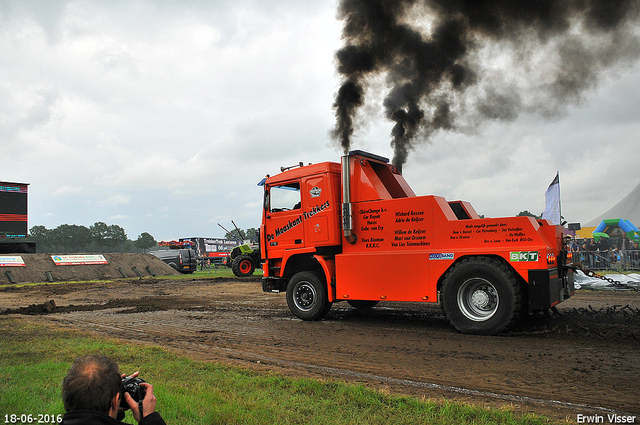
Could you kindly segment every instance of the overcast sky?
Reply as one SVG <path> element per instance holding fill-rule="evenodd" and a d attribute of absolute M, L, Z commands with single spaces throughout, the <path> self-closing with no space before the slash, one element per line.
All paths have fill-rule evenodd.
<path fill-rule="evenodd" d="M 259 227 L 262 191 L 256 184 L 267 174 L 276 174 L 280 167 L 305 162 L 339 161 L 341 151 L 328 135 L 336 122 L 332 105 L 340 80 L 335 70 L 334 53 L 341 45 L 341 23 L 336 18 L 336 1 L 308 0 L 158 1 L 95 1 L 0 0 L 0 180 L 29 183 L 29 228 L 39 224 L 51 229 L 65 223 L 89 226 L 98 221 L 122 226 L 131 240 L 146 231 L 160 241 L 196 236 L 214 237 L 224 235 L 217 223 L 229 228 L 232 218 L 240 228 Z M 514 215 L 525 209 L 538 214 L 544 210 L 544 192 L 559 170 L 563 215 L 570 222 L 589 222 L 628 194 L 640 181 L 640 65 L 635 62 L 619 65 L 600 76 L 597 86 L 552 120 L 525 114 L 511 123 L 487 122 L 472 134 L 439 133 L 411 153 L 402 173 L 416 193 L 470 201 L 479 214 L 495 217 Z M 385 121 L 379 103 L 372 102 L 351 146 L 392 158 L 389 133 L 392 125 Z"/>

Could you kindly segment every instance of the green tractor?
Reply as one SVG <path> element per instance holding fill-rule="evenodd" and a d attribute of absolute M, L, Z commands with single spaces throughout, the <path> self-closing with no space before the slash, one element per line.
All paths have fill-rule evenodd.
<path fill-rule="evenodd" d="M 228 256 L 224 259 L 224 263 L 227 267 L 231 268 L 235 276 L 242 277 L 253 275 L 256 268 L 260 266 L 261 262 L 261 257 L 259 244 L 244 244 L 241 238 L 236 237 L 219 223 L 217 224 L 238 241 L 240 245 L 232 249 Z M 241 236 L 240 231 L 232 220 L 238 234 Z"/>
<path fill-rule="evenodd" d="M 231 268 L 234 274 L 239 277 L 252 276 L 255 270 L 260 264 L 260 250 L 257 244 L 244 244 L 234 248 L 226 258 L 225 261 L 226 266 Z"/>

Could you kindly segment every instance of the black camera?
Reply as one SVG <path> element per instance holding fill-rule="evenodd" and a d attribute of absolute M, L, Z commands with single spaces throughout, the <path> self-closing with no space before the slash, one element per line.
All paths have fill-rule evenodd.
<path fill-rule="evenodd" d="M 124 393 L 128 393 L 136 403 L 141 402 L 144 398 L 146 393 L 145 389 L 138 384 L 146 382 L 145 381 L 136 377 L 128 376 L 122 379 L 122 386 L 123 394 L 121 406 L 127 410 L 128 406 L 124 400 Z"/>

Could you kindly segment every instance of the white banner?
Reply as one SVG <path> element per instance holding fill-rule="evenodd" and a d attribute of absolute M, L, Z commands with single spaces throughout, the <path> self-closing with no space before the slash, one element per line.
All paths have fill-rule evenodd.
<path fill-rule="evenodd" d="M 51 255 L 52 260 L 56 266 L 63 265 L 81 265 L 104 264 L 108 264 L 108 262 L 103 255 Z"/>
<path fill-rule="evenodd" d="M 541 218 L 550 220 L 554 225 L 559 225 L 561 221 L 560 202 L 559 172 L 557 174 L 553 181 L 549 186 L 545 194 L 545 199 L 546 203 L 545 210 Z"/>
<path fill-rule="evenodd" d="M 25 264 L 21 256 L 0 256 L 0 267 L 25 267 Z"/>

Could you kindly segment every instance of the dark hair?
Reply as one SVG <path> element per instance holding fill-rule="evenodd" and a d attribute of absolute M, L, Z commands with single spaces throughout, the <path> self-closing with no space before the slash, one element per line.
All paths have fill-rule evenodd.
<path fill-rule="evenodd" d="M 113 398 L 121 391 L 122 379 L 117 364 L 108 357 L 101 355 L 88 355 L 76 359 L 63 381 L 62 395 L 66 412 L 77 410 L 91 410 L 105 413 L 109 412 Z"/>

